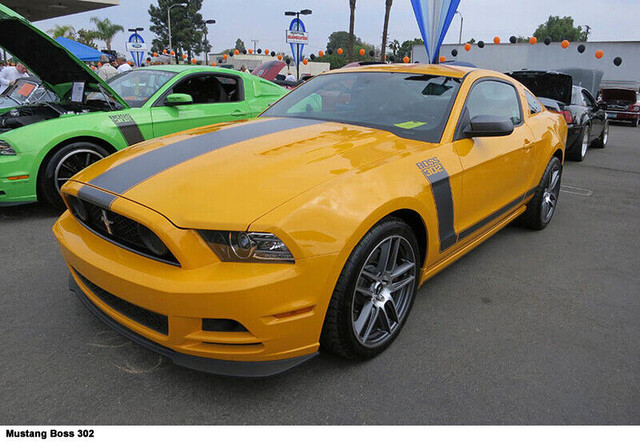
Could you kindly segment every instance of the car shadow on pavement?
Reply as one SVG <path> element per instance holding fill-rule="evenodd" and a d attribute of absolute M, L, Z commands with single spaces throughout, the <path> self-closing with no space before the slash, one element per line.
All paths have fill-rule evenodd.
<path fill-rule="evenodd" d="M 43 203 L 32 203 L 34 204 L 29 204 L 1 207 L 0 208 L 0 223 L 7 220 L 36 219 L 42 219 L 56 217 L 60 216 L 63 212 Z"/>

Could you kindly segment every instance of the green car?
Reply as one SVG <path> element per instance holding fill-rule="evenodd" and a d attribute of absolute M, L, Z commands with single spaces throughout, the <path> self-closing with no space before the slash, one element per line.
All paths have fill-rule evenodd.
<path fill-rule="evenodd" d="M 20 60 L 41 79 L 44 86 L 56 95 L 55 100 L 50 97 L 25 106 L 19 106 L 0 114 L 0 206 L 44 200 L 57 207 L 64 207 L 59 192 L 64 182 L 86 166 L 116 151 L 145 140 L 209 124 L 255 117 L 288 91 L 273 83 L 249 74 L 215 67 L 180 65 L 164 65 L 132 70 L 104 82 L 85 65 L 52 39 L 9 8 L 0 5 L 0 45 Z"/>

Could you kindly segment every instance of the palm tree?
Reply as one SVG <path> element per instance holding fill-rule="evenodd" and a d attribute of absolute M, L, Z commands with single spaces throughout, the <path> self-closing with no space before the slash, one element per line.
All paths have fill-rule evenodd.
<path fill-rule="evenodd" d="M 355 12 L 356 4 L 356 0 L 349 0 L 350 12 L 350 23 L 349 32 L 348 61 L 353 63 L 353 54 L 354 32 Z"/>
<path fill-rule="evenodd" d="M 393 0 L 386 0 L 385 8 L 385 13 L 383 29 L 382 43 L 381 56 L 381 61 L 384 62 L 386 58 L 386 48 L 387 42 L 388 26 L 389 20 L 390 10 L 392 6 Z"/>
<path fill-rule="evenodd" d="M 69 25 L 57 25 L 48 31 L 52 36 L 55 39 L 59 37 L 63 37 L 71 39 L 75 39 L 75 30 L 73 26 Z"/>
<path fill-rule="evenodd" d="M 124 28 L 120 25 L 115 24 L 111 22 L 108 18 L 102 20 L 97 17 L 91 17 L 91 22 L 95 24 L 97 34 L 99 39 L 104 41 L 106 45 L 108 50 L 111 51 L 111 42 L 114 36 L 119 32 L 124 32 Z"/>

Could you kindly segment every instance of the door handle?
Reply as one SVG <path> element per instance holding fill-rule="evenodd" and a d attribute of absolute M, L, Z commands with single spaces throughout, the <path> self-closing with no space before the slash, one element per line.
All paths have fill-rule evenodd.
<path fill-rule="evenodd" d="M 247 112 L 244 112 L 240 110 L 236 110 L 232 112 L 231 115 L 235 117 L 243 116 L 247 114 Z"/>

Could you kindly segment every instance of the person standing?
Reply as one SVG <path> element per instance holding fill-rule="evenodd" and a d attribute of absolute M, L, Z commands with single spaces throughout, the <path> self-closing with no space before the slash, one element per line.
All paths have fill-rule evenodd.
<path fill-rule="evenodd" d="M 0 73 L 0 94 L 3 92 L 18 79 L 21 78 L 28 77 L 27 70 L 26 66 L 21 63 L 17 63 L 15 67 L 7 67 L 3 69 Z"/>
<path fill-rule="evenodd" d="M 123 57 L 118 57 L 117 60 L 117 64 L 118 68 L 117 69 L 118 73 L 123 73 L 131 70 L 132 68 L 131 67 Z"/>
<path fill-rule="evenodd" d="M 102 80 L 107 81 L 111 78 L 117 75 L 118 73 L 117 69 L 113 67 L 109 60 L 109 58 L 106 54 L 100 55 L 100 61 L 102 65 L 98 70 L 97 74 Z"/>
<path fill-rule="evenodd" d="M 288 72 L 287 76 L 285 78 L 285 82 L 296 82 L 296 80 L 295 76 L 293 76 L 291 72 Z"/>

